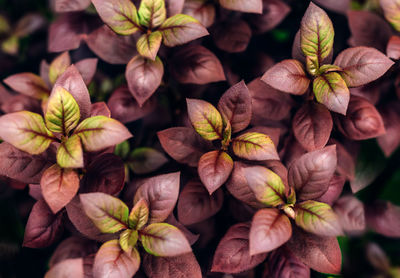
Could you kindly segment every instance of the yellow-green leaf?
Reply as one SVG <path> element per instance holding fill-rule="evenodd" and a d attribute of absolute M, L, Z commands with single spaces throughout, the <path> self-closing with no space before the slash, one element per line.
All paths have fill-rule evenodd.
<path fill-rule="evenodd" d="M 119 239 L 119 243 L 122 249 L 126 252 L 128 252 L 135 247 L 136 244 L 138 239 L 138 232 L 135 230 L 127 229 L 120 234 Z"/>
<path fill-rule="evenodd" d="M 136 45 L 138 53 L 142 56 L 152 60 L 154 61 L 156 57 L 161 44 L 162 39 L 162 35 L 160 31 L 156 31 L 149 34 L 143 34 L 138 40 Z"/>
<path fill-rule="evenodd" d="M 83 168 L 84 164 L 83 157 L 83 152 L 81 143 L 80 138 L 76 135 L 71 136 L 73 137 L 68 138 L 66 142 L 62 142 L 59 147 L 57 151 L 57 163 L 60 167 L 65 168 Z"/>
<path fill-rule="evenodd" d="M 71 62 L 71 60 L 68 52 L 64 52 L 64 53 L 56 57 L 52 62 L 49 67 L 49 71 L 48 75 L 49 77 L 49 81 L 53 84 L 55 83 L 57 79 L 61 74 L 65 72 L 66 69 L 70 66 Z"/>
<path fill-rule="evenodd" d="M 145 226 L 147 224 L 149 216 L 149 209 L 148 204 L 146 200 L 142 198 L 135 205 L 132 209 L 129 216 L 129 227 L 135 230 L 139 230 Z"/>
<path fill-rule="evenodd" d="M 165 1 L 163 0 L 142 0 L 140 4 L 140 6 L 138 12 L 140 24 L 147 27 L 151 30 L 159 26 L 164 22 L 166 18 L 166 14 Z"/>
<path fill-rule="evenodd" d="M 250 160 L 256 160 L 260 161 L 265 160 L 280 160 L 276 150 L 275 146 L 273 142 L 269 136 L 261 133 L 253 132 L 247 132 L 233 139 L 232 147 L 235 154 L 239 157 Z"/>
<path fill-rule="evenodd" d="M 397 31 L 400 31 L 400 1 L 398 0 L 379 0 L 380 4 L 384 12 L 385 17 Z"/>
<path fill-rule="evenodd" d="M 2 51 L 10 55 L 14 55 L 18 54 L 19 48 L 19 38 L 16 36 L 11 36 L 6 39 L 7 40 L 2 41 L 1 46 Z"/>
<path fill-rule="evenodd" d="M 53 132 L 61 133 L 66 136 L 76 127 L 79 121 L 80 117 L 80 110 L 78 105 L 76 101 L 70 93 L 61 86 L 57 86 L 53 91 L 49 99 L 45 116 L 46 125 L 49 130 Z"/>

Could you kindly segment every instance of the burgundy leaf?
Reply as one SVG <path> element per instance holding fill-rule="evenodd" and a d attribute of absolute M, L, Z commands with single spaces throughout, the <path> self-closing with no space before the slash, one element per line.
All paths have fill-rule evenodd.
<path fill-rule="evenodd" d="M 249 251 L 249 236 L 250 224 L 244 223 L 240 223 L 231 227 L 219 243 L 215 252 L 211 272 L 236 273 L 251 269 L 265 260 L 267 254 L 261 254 L 250 256 Z"/>
<path fill-rule="evenodd" d="M 229 53 L 236 53 L 245 51 L 250 41 L 252 34 L 251 30 L 249 26 L 245 21 L 241 20 L 233 22 L 224 22 L 216 25 L 212 32 L 212 36 L 217 47 L 220 49 Z"/>
<path fill-rule="evenodd" d="M 284 247 L 271 253 L 268 260 L 266 264 L 268 275 L 263 278 L 295 278 L 293 277 L 300 278 L 310 278 L 310 271 L 309 267 L 304 264 L 286 248 Z"/>
<path fill-rule="evenodd" d="M 288 183 L 296 189 L 296 195 L 299 200 L 308 200 L 317 198 L 321 196 L 327 191 L 329 184 L 337 165 L 336 146 L 332 145 L 319 150 L 313 151 L 305 154 L 291 164 L 288 171 Z"/>
<path fill-rule="evenodd" d="M 390 102 L 384 106 L 379 110 L 382 116 L 385 128 L 386 133 L 378 137 L 378 143 L 381 148 L 386 156 L 388 157 L 397 149 L 400 144 L 400 101 Z"/>
<path fill-rule="evenodd" d="M 192 180 L 185 186 L 180 194 L 179 199 L 177 206 L 178 218 L 181 223 L 185 225 L 189 225 L 201 222 L 211 217 L 217 213 L 221 209 L 223 202 L 223 194 L 222 190 L 217 190 L 213 195 L 209 195 L 202 183 L 196 180 Z"/>
<path fill-rule="evenodd" d="M 165 221 L 165 222 L 174 226 L 178 228 L 186 237 L 191 246 L 192 245 L 199 239 L 199 235 L 198 234 L 194 234 L 189 230 L 180 222 L 176 219 L 173 213 L 171 213 Z"/>
<path fill-rule="evenodd" d="M 329 182 L 328 190 L 321 196 L 318 198 L 316 198 L 316 201 L 322 202 L 328 204 L 332 206 L 337 199 L 338 199 L 341 194 L 346 180 L 344 177 L 340 176 L 334 175 L 330 181 Z"/>
<path fill-rule="evenodd" d="M 378 201 L 365 207 L 366 213 L 366 218 L 368 227 L 372 228 L 376 232 L 383 235 L 388 237 L 399 238 L 400 236 L 400 207 L 396 206 L 389 202 L 382 201 Z"/>
<path fill-rule="evenodd" d="M 336 170 L 338 174 L 343 176 L 349 180 L 353 180 L 355 175 L 355 160 L 354 158 L 343 145 L 336 140 L 332 139 L 330 139 L 329 144 L 334 144 L 336 145 L 337 157 L 337 168 Z"/>
<path fill-rule="evenodd" d="M 400 59 L 400 37 L 398 36 L 392 36 L 387 44 L 386 53 L 388 57 L 393 59 L 396 60 Z"/>
<path fill-rule="evenodd" d="M 52 212 L 44 200 L 39 200 L 34 205 L 28 219 L 25 230 L 23 246 L 33 248 L 43 248 L 48 246 L 57 241 L 63 232 L 63 228 L 62 213 L 54 214 Z"/>
<path fill-rule="evenodd" d="M 293 119 L 292 125 L 294 134 L 299 143 L 307 150 L 310 151 L 323 148 L 327 143 L 329 139 L 333 125 L 332 118 L 329 111 L 323 105 L 313 102 L 309 102 L 304 105 L 298 110 Z"/>
<path fill-rule="evenodd" d="M 362 203 L 358 199 L 351 195 L 347 195 L 342 197 L 336 201 L 333 207 L 334 211 L 338 215 L 339 221 L 344 231 L 349 234 L 361 234 L 365 230 L 366 226 L 364 207 Z"/>

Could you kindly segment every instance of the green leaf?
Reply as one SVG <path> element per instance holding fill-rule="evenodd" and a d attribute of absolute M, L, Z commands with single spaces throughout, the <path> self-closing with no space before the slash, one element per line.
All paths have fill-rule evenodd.
<path fill-rule="evenodd" d="M 313 84 L 313 91 L 318 102 L 324 104 L 329 110 L 345 115 L 347 110 L 348 105 L 350 98 L 350 93 L 348 88 L 345 82 L 342 78 L 339 73 L 333 72 L 328 72 L 330 73 L 323 74 L 314 79 Z"/>
<path fill-rule="evenodd" d="M 0 117 L 0 138 L 5 141 L 11 144 L 15 147 L 31 154 L 39 154 L 45 151 L 56 138 L 46 127 L 43 119 L 41 115 L 27 111 L 22 111 L 20 112 L 10 113 Z"/>
<path fill-rule="evenodd" d="M 140 4 L 140 6 L 138 12 L 140 24 L 147 27 L 151 30 L 159 26 L 164 22 L 166 18 L 166 14 L 165 1 L 163 0 L 142 0 Z"/>
<path fill-rule="evenodd" d="M 142 56 L 146 58 L 150 59 L 154 61 L 155 60 L 162 41 L 162 35 L 160 31 L 155 31 L 157 32 L 152 32 L 149 34 L 143 34 L 138 40 L 136 45 L 138 53 Z"/>
<path fill-rule="evenodd" d="M 205 139 L 210 141 L 218 139 L 222 139 L 222 135 L 223 123 L 221 115 L 215 107 L 211 104 L 205 101 L 196 99 L 187 99 L 187 105 L 189 117 L 192 124 L 197 133 Z"/>
<path fill-rule="evenodd" d="M 334 35 L 334 31 L 332 23 L 327 14 L 320 8 L 311 2 L 302 20 L 300 30 L 301 37 L 300 38 L 301 48 L 305 56 L 310 58 L 313 62 L 318 69 L 323 64 L 323 60 L 328 57 L 331 53 L 333 47 Z"/>
<path fill-rule="evenodd" d="M 285 204 L 285 186 L 279 176 L 270 170 L 264 167 L 260 166 L 254 166 L 250 167 L 246 167 L 243 169 L 245 177 L 249 187 L 253 192 L 257 200 L 264 204 L 268 206 L 274 207 Z"/>
<path fill-rule="evenodd" d="M 138 238 L 138 232 L 135 230 L 127 229 L 121 233 L 119 239 L 119 243 L 122 249 L 126 252 L 128 252 L 134 248 L 137 242 Z"/>
<path fill-rule="evenodd" d="M 128 157 L 130 150 L 130 146 L 128 141 L 125 141 L 121 143 L 116 145 L 115 147 L 114 154 L 122 158 L 122 159 L 126 159 Z"/>
<path fill-rule="evenodd" d="M 1 42 L 1 50 L 5 53 L 11 55 L 17 55 L 19 50 L 19 38 L 16 36 L 11 36 Z"/>
<path fill-rule="evenodd" d="M 142 244 L 147 253 L 157 256 L 168 257 L 176 256 L 190 252 L 191 252 L 191 247 L 184 234 L 177 228 L 169 224 L 163 223 L 154 223 L 156 224 L 151 224 L 139 232 Z"/>
<path fill-rule="evenodd" d="M 87 215 L 93 222 L 100 231 L 104 233 L 115 233 L 123 229 L 128 229 L 128 222 L 129 210 L 125 203 L 124 203 L 119 199 L 107 194 L 98 192 L 99 193 L 94 193 L 80 194 L 80 198 L 82 206 L 84 210 Z"/>
<path fill-rule="evenodd" d="M 338 236 L 343 234 L 338 218 L 330 206 L 327 204 L 310 200 L 299 203 L 295 206 L 295 210 L 296 214 L 295 220 L 296 224 L 308 232 L 323 236 Z"/>
<path fill-rule="evenodd" d="M 134 173 L 139 174 L 145 174 L 150 173 L 155 171 L 164 165 L 168 160 L 163 153 L 156 150 L 156 149 L 145 147 L 135 149 L 129 156 L 127 163 L 130 168 Z"/>
<path fill-rule="evenodd" d="M 158 30 L 162 32 L 163 37 L 165 46 L 172 47 L 179 45 L 181 45 L 209 34 L 206 28 L 200 24 L 197 20 L 190 16 L 182 14 L 178 14 L 169 18 L 162 24 Z"/>
<path fill-rule="evenodd" d="M 84 168 L 83 154 L 82 145 L 80 139 L 77 135 L 73 135 L 73 136 L 67 139 L 67 141 L 61 143 L 57 151 L 57 163 L 60 167 L 65 168 Z"/>
<path fill-rule="evenodd" d="M 101 18 L 112 30 L 118 34 L 123 35 L 130 35 L 140 30 L 141 30 L 136 8 L 134 4 L 129 0 L 91 0 Z"/>
<path fill-rule="evenodd" d="M 122 142 L 133 136 L 126 127 L 118 121 L 114 119 L 103 116 L 96 116 L 94 117 L 88 118 L 81 122 L 75 130 L 74 133 L 80 137 L 83 145 L 86 151 L 97 151 L 113 146 Z"/>
<path fill-rule="evenodd" d="M 129 227 L 135 230 L 139 230 L 144 227 L 147 223 L 149 218 L 149 209 L 148 204 L 146 200 L 142 198 L 135 205 L 132 209 L 129 216 Z"/>
<path fill-rule="evenodd" d="M 54 90 L 50 97 L 48 101 L 47 108 L 45 116 L 46 125 L 49 130 L 53 132 L 61 133 L 66 136 L 76 127 L 79 121 L 80 117 L 80 111 L 79 107 L 77 103 L 71 94 L 61 86 L 57 86 Z"/>
<path fill-rule="evenodd" d="M 49 81 L 53 84 L 54 84 L 59 76 L 64 73 L 69 66 L 70 66 L 71 62 L 70 56 L 68 52 L 65 52 L 55 58 L 51 63 L 49 67 L 49 74 L 48 72 Z"/>
<path fill-rule="evenodd" d="M 261 133 L 253 132 L 247 132 L 233 139 L 232 147 L 234 152 L 238 157 L 250 160 L 256 160 L 260 161 L 265 160 L 280 160 L 276 150 L 275 146 L 273 142 L 269 136 Z"/>

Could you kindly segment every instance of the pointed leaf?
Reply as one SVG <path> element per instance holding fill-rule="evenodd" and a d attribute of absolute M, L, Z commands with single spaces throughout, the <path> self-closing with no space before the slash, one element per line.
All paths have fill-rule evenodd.
<path fill-rule="evenodd" d="M 186 253 L 191 252 L 191 247 L 183 233 L 177 228 L 169 224 L 163 223 L 154 223 L 156 224 L 151 224 L 140 231 L 140 238 L 144 249 L 150 254 L 157 256 L 167 257 L 171 257 L 181 255 Z"/>
<path fill-rule="evenodd" d="M 341 114 L 346 115 L 346 113 L 350 97 L 349 90 L 345 82 L 339 74 L 335 72 L 331 72 L 318 76 L 313 82 L 313 91 L 318 102 L 323 104 L 330 110 Z"/>
<path fill-rule="evenodd" d="M 71 60 L 68 52 L 64 52 L 64 53 L 58 56 L 53 60 L 49 66 L 49 71 L 48 75 L 49 81 L 53 84 L 55 83 L 57 79 L 61 74 L 65 72 L 65 71 L 70 65 L 71 64 Z"/>
<path fill-rule="evenodd" d="M 162 41 L 162 35 L 160 31 L 155 31 L 157 32 L 152 32 L 149 34 L 144 34 L 138 39 L 137 44 L 137 50 L 140 55 L 146 58 L 150 59 L 154 61 L 155 60 Z"/>
<path fill-rule="evenodd" d="M 365 230 L 366 226 L 364 207 L 363 203 L 356 198 L 350 195 L 342 197 L 336 201 L 333 207 L 334 210 L 337 215 L 342 228 L 345 232 L 351 235 L 356 234 L 354 235 L 361 234 Z"/>
<path fill-rule="evenodd" d="M 380 0 L 380 4 L 383 10 L 385 17 L 397 31 L 400 31 L 400 11 L 399 2 L 396 0 Z"/>
<path fill-rule="evenodd" d="M 139 20 L 136 8 L 134 4 L 129 0 L 114 0 L 110 1 L 96 0 L 91 0 L 101 18 L 112 30 L 118 34 L 123 35 L 130 35 L 140 30 Z"/>
<path fill-rule="evenodd" d="M 125 230 L 120 234 L 119 240 L 119 243 L 121 247 L 124 251 L 129 253 L 131 249 L 133 249 L 135 246 L 137 242 L 138 238 L 138 233 L 136 230 L 132 230 L 129 229 Z"/>
<path fill-rule="evenodd" d="M 314 150 L 323 148 L 327 143 L 330 137 L 331 132 L 333 125 L 332 118 L 329 111 L 322 105 L 313 102 L 309 102 L 304 105 L 298 110 L 293 119 L 292 126 L 294 134 L 297 140 L 302 146 L 302 147 L 308 151 L 312 151 Z"/>
<path fill-rule="evenodd" d="M 80 73 L 85 84 L 88 85 L 90 84 L 96 72 L 98 60 L 97 58 L 88 58 L 80 61 L 75 64 L 76 67 Z"/>
<path fill-rule="evenodd" d="M 140 56 L 135 56 L 128 64 L 126 68 L 125 76 L 127 80 L 129 89 L 132 94 L 139 104 L 141 106 L 150 98 L 160 85 L 164 74 L 164 69 L 162 61 L 157 57 L 154 61 L 144 58 Z"/>
<path fill-rule="evenodd" d="M 341 52 L 337 57 L 334 64 L 342 68 L 341 75 L 344 80 L 349 87 L 357 87 L 371 82 L 382 76 L 395 63 L 383 54 L 374 48 L 361 46 L 357 47 L 349 48 Z"/>
<path fill-rule="evenodd" d="M 42 78 L 32 73 L 20 73 L 8 77 L 4 79 L 4 83 L 11 87 L 15 91 L 24 95 L 38 99 L 42 99 L 47 97 L 49 95 L 50 91 L 48 87 Z"/>
<path fill-rule="evenodd" d="M 171 47 L 184 44 L 209 34 L 206 28 L 200 24 L 197 20 L 190 16 L 182 14 L 178 14 L 171 17 L 164 21 L 164 23 L 160 26 L 158 30 L 162 32 L 163 38 L 163 42 L 166 46 Z"/>
<path fill-rule="evenodd" d="M 372 265 L 376 269 L 386 273 L 389 271 L 390 267 L 390 263 L 389 259 L 383 250 L 375 243 L 371 242 L 367 244 L 366 252 L 366 256 L 368 260 Z"/>
<path fill-rule="evenodd" d="M 255 132 L 247 132 L 233 139 L 232 146 L 234 153 L 239 157 L 250 160 L 260 160 L 258 161 L 267 160 L 280 160 L 278 155 L 274 144 L 269 136 L 261 133 Z"/>
<path fill-rule="evenodd" d="M 164 22 L 166 18 L 166 14 L 165 1 L 163 0 L 142 0 L 139 7 L 138 12 L 139 20 L 141 25 L 147 27 L 151 30 L 159 26 Z"/>
<path fill-rule="evenodd" d="M 328 189 L 323 195 L 318 198 L 315 199 L 316 201 L 325 203 L 331 206 L 332 206 L 342 193 L 344 185 L 346 181 L 346 178 L 342 176 L 334 175 L 330 181 L 329 184 Z"/>
<path fill-rule="evenodd" d="M 297 197 L 300 200 L 306 200 L 318 198 L 326 192 L 337 165 L 336 145 L 323 148 L 323 149 L 310 152 L 303 155 L 292 163 L 288 172 L 288 180 L 290 185 L 296 189 Z"/>
<path fill-rule="evenodd" d="M 140 255 L 136 248 L 132 248 L 129 252 L 125 252 L 120 246 L 118 240 L 110 240 L 102 245 L 97 253 L 95 257 L 93 268 L 93 277 L 126 278 L 131 278 L 138 270 L 140 266 Z"/>
<path fill-rule="evenodd" d="M 75 130 L 74 133 L 80 137 L 83 145 L 86 151 L 98 151 L 118 144 L 128 139 L 132 136 L 126 127 L 119 122 L 111 118 L 103 116 L 97 116 L 88 118 L 81 122 Z"/>
<path fill-rule="evenodd" d="M 198 173 L 201 180 L 204 185 L 207 189 L 210 195 L 227 181 L 232 171 L 233 167 L 233 160 L 225 151 L 212 151 L 205 154 L 200 158 L 198 166 Z"/>
<path fill-rule="evenodd" d="M 149 208 L 146 200 L 144 199 L 140 199 L 134 206 L 131 211 L 129 215 L 129 225 L 132 229 L 136 230 L 140 230 L 142 228 L 147 224 L 149 217 Z"/>
<path fill-rule="evenodd" d="M 295 220 L 296 224 L 308 232 L 318 235 L 323 236 L 338 236 L 343 234 L 341 226 L 339 220 L 337 216 L 329 205 L 322 203 L 310 200 L 299 203 L 295 206 L 296 217 Z"/>
<path fill-rule="evenodd" d="M 262 0 L 220 0 L 220 5 L 226 9 L 242 12 L 247 13 L 256 13 L 261 14 L 263 10 L 263 8 L 262 10 L 263 4 Z"/>
<path fill-rule="evenodd" d="M 250 167 L 243 168 L 244 175 L 246 179 L 249 186 L 253 192 L 257 200 L 265 205 L 274 207 L 276 206 L 285 204 L 285 187 L 280 177 L 276 174 L 270 170 L 264 167 L 260 166 L 254 166 Z"/>
<path fill-rule="evenodd" d="M 279 247 L 285 243 L 290 239 L 292 234 L 292 230 L 291 223 L 288 217 L 277 209 L 273 208 L 269 208 L 260 210 L 254 215 L 251 226 L 249 236 L 250 255 L 260 254 L 269 252 Z"/>
<path fill-rule="evenodd" d="M 129 211 L 127 206 L 123 202 L 116 198 L 110 195 L 102 193 L 88 193 L 86 194 L 80 194 L 80 198 L 84 211 L 87 215 L 100 230 L 101 232 L 106 233 L 115 233 L 123 229 L 128 229 L 128 217 Z"/>
<path fill-rule="evenodd" d="M 47 108 L 45 116 L 45 120 L 47 128 L 52 132 L 61 133 L 65 136 L 68 136 L 71 131 L 76 127 L 79 121 L 80 117 L 80 112 L 78 104 L 70 93 L 60 86 L 57 86 L 53 91 L 50 98 L 48 100 Z"/>
<path fill-rule="evenodd" d="M 277 64 L 272 67 L 262 76 L 261 80 L 276 89 L 284 92 L 289 93 L 296 95 L 301 95 L 305 93 L 309 87 L 310 81 L 308 77 L 305 72 L 304 67 L 299 61 L 293 59 L 289 60 L 285 60 Z"/>
<path fill-rule="evenodd" d="M 62 168 L 83 168 L 84 166 L 83 154 L 82 145 L 80 139 L 77 135 L 73 135 L 72 137 L 68 138 L 66 142 L 62 142 L 59 147 L 57 151 L 57 164 Z"/>
<path fill-rule="evenodd" d="M 54 135 L 46 127 L 43 119 L 41 115 L 27 111 L 23 111 L 19 112 L 11 113 L 0 117 L 0 138 L 21 150 L 33 154 L 39 154 L 45 151 L 55 139 Z"/>
<path fill-rule="evenodd" d="M 111 112 L 106 103 L 104 102 L 95 102 L 97 103 L 92 103 L 91 108 L 91 117 L 96 116 L 102 115 L 107 117 L 111 117 Z"/>

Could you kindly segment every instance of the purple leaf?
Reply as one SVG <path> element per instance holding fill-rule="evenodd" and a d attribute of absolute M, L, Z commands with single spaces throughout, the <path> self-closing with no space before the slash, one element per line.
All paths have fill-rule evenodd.
<path fill-rule="evenodd" d="M 252 36 L 251 30 L 248 24 L 242 20 L 233 22 L 222 22 L 215 26 L 212 32 L 212 36 L 215 43 L 218 48 L 229 53 L 237 53 L 245 51 L 249 43 Z"/>
<path fill-rule="evenodd" d="M 346 180 L 344 177 L 340 176 L 334 175 L 330 181 L 329 182 L 328 190 L 321 196 L 320 197 L 315 199 L 317 201 L 329 204 L 331 207 L 337 199 L 338 199 L 342 192 L 344 184 L 345 184 Z"/>

